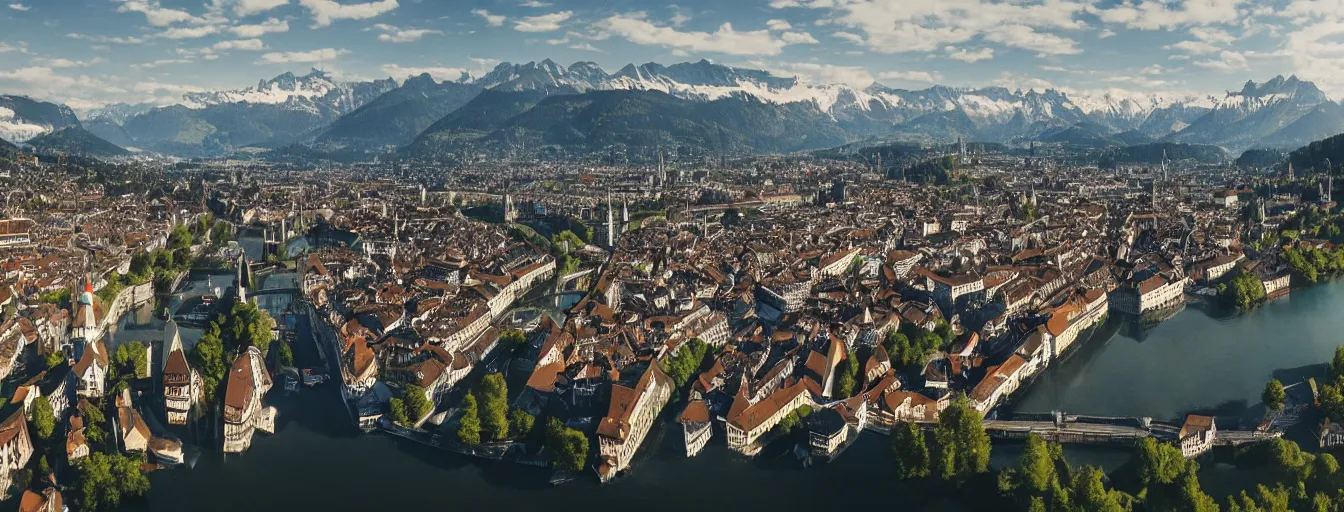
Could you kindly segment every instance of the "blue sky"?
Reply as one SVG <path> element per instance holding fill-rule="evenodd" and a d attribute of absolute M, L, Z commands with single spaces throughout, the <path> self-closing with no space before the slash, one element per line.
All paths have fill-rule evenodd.
<path fill-rule="evenodd" d="M 1297 73 L 1339 100 L 1344 91 L 1344 0 L 1173 0 L 679 0 L 675 3 L 637 0 L 0 0 L 0 92 L 31 95 L 85 109 L 113 101 L 171 103 L 186 91 L 244 87 L 284 72 L 321 67 L 344 79 L 399 78 L 426 70 L 441 78 L 484 73 L 500 61 L 521 62 L 550 58 L 562 64 L 591 59 L 612 72 L 627 63 L 692 61 L 704 58 L 725 64 L 760 68 L 813 81 L 865 86 L 874 80 L 893 87 L 922 88 L 932 85 L 1057 88 L 1073 94 L 1166 95 L 1216 94 L 1280 74 Z"/>

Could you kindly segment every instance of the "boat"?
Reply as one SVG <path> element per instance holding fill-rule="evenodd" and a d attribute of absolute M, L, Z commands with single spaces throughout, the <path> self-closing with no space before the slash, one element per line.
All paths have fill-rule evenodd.
<path fill-rule="evenodd" d="M 175 465 L 182 464 L 185 460 L 181 443 L 173 440 L 157 437 L 153 437 L 149 444 L 149 450 L 157 460 L 167 465 Z"/>
<path fill-rule="evenodd" d="M 326 374 L 311 368 L 304 368 L 302 379 L 304 385 L 309 387 L 324 383 L 328 377 Z"/>

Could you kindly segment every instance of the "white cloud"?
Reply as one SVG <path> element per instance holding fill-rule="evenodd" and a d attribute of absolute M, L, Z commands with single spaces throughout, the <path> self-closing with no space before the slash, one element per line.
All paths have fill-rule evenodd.
<path fill-rule="evenodd" d="M 860 35 L 848 32 L 840 31 L 832 34 L 832 36 L 841 39 L 860 45 L 866 44 L 864 38 Z"/>
<path fill-rule="evenodd" d="M 1023 25 L 1007 25 L 992 29 L 984 36 L 985 40 L 1042 54 L 1057 55 L 1075 55 L 1083 52 L 1073 40 L 1048 33 L 1040 32 Z"/>
<path fill-rule="evenodd" d="M 1084 12 L 1087 4 L 1085 0 L 1044 0 L 1029 2 L 981 0 L 944 0 L 921 2 L 885 0 L 776 0 L 771 2 L 771 7 L 805 7 L 829 11 L 819 21 L 862 33 L 869 49 L 884 53 L 930 52 L 947 45 L 964 43 L 980 37 L 996 42 L 1046 54 L 1075 54 L 1080 51 L 1075 42 L 1053 32 L 1060 30 L 1081 30 L 1088 26 L 1076 17 Z"/>
<path fill-rule="evenodd" d="M 175 27 L 167 29 L 157 34 L 157 37 L 176 40 L 183 39 L 195 39 L 219 33 L 220 27 L 216 25 L 203 25 L 201 26 Z"/>
<path fill-rule="evenodd" d="M 1340 42 L 1344 35 L 1344 23 L 1335 18 L 1306 24 L 1288 33 L 1286 49 L 1291 53 L 1292 61 L 1296 74 L 1304 79 L 1312 81 L 1323 91 L 1335 98 L 1344 97 L 1344 43 Z"/>
<path fill-rule="evenodd" d="M 7 5 L 11 9 L 19 11 L 29 11 L 32 7 L 19 3 L 11 3 Z"/>
<path fill-rule="evenodd" d="M 472 11 L 472 13 L 484 19 L 489 26 L 496 27 L 502 26 L 507 17 L 500 15 L 495 15 L 484 9 L 477 9 Z"/>
<path fill-rule="evenodd" d="M 166 65 L 179 64 L 185 64 L 193 61 L 190 59 L 160 59 L 155 61 L 133 64 L 129 67 L 136 69 L 151 69 Z"/>
<path fill-rule="evenodd" d="M 591 43 L 584 42 L 575 44 L 569 46 L 569 48 L 582 51 L 587 51 L 601 53 L 606 53 L 606 52 L 592 45 Z"/>
<path fill-rule="evenodd" d="M 17 43 L 13 44 L 4 41 L 0 41 L 0 53 L 8 53 L 15 52 L 24 54 L 28 53 L 27 43 L 21 41 Z"/>
<path fill-rule="evenodd" d="M 861 66 L 845 66 L 804 62 L 780 62 L 770 63 L 759 61 L 748 62 L 748 66 L 765 70 L 776 76 L 786 77 L 793 76 L 804 82 L 822 84 L 845 84 L 858 88 L 863 88 L 872 84 L 874 79 L 867 69 Z"/>
<path fill-rule="evenodd" d="M 145 15 L 147 22 L 151 25 L 157 27 L 165 27 L 176 23 L 189 22 L 198 23 L 202 20 L 185 11 L 176 9 L 163 8 L 157 0 L 127 0 L 117 8 L 117 12 L 139 12 Z"/>
<path fill-rule="evenodd" d="M 1103 22 L 1123 25 L 1129 28 L 1145 30 L 1170 29 L 1180 27 L 1218 24 L 1235 22 L 1241 17 L 1237 8 L 1247 0 L 1190 0 L 1183 2 L 1168 2 L 1164 0 L 1140 0 L 1133 4 L 1123 2 L 1109 9 L 1090 8 Z"/>
<path fill-rule="evenodd" d="M 236 36 L 242 38 L 255 38 L 270 33 L 282 33 L 290 31 L 287 21 L 274 18 L 270 18 L 263 22 L 258 24 L 247 24 L 228 27 L 227 30 Z"/>
<path fill-rule="evenodd" d="M 1192 64 L 1197 67 L 1228 73 L 1235 71 L 1241 71 L 1249 69 L 1247 58 L 1239 52 L 1229 51 L 1222 51 L 1216 59 L 1209 59 L 1193 62 Z"/>
<path fill-rule="evenodd" d="M 248 16 L 266 12 L 281 6 L 287 5 L 289 0 L 235 0 L 233 7 L 234 13 L 240 16 Z"/>
<path fill-rule="evenodd" d="M 317 63 L 333 61 L 342 56 L 349 54 L 349 50 L 343 49 L 324 48 L 309 51 L 293 52 L 275 52 L 267 53 L 262 56 L 262 62 L 274 64 L 301 63 Z"/>
<path fill-rule="evenodd" d="M 334 0 L 299 0 L 299 4 L 309 10 L 313 18 L 315 27 L 325 27 L 337 20 L 359 20 L 373 18 L 396 9 L 399 5 L 397 0 L 380 0 L 366 3 L 344 4 L 339 3 Z"/>
<path fill-rule="evenodd" d="M 1217 44 L 1228 44 L 1236 41 L 1236 37 L 1232 36 L 1228 31 L 1219 28 L 1199 27 L 1191 27 L 1188 32 L 1196 38 L 1201 41 Z"/>
<path fill-rule="evenodd" d="M 771 19 L 766 22 L 767 27 L 771 30 L 780 31 L 784 31 L 792 29 L 792 25 L 788 21 L 780 19 Z"/>
<path fill-rule="evenodd" d="M 514 30 L 525 32 L 549 32 L 557 30 L 561 27 L 561 24 L 572 17 L 572 11 L 562 11 L 538 16 L 525 17 L 514 21 Z"/>
<path fill-rule="evenodd" d="M 733 55 L 778 55 L 789 42 L 774 36 L 767 30 L 737 31 L 728 23 L 721 24 L 715 32 L 681 31 L 671 27 L 656 25 L 648 21 L 643 13 L 614 15 L 594 23 L 593 27 L 604 36 L 617 35 L 637 44 L 647 46 L 658 46 L 690 52 L 709 52 Z"/>
<path fill-rule="evenodd" d="M 888 71 L 878 73 L 878 79 L 883 80 L 928 83 L 935 83 L 941 79 L 941 75 L 937 72 L 915 71 Z"/>
<path fill-rule="evenodd" d="M 668 20 L 674 27 L 680 27 L 692 19 L 690 16 L 678 11 Z"/>
<path fill-rule="evenodd" d="M 442 35 L 442 31 L 427 29 L 401 29 L 397 27 L 380 23 L 370 27 L 384 32 L 378 36 L 378 40 L 385 42 L 398 43 L 405 43 L 418 41 L 427 35 Z"/>
<path fill-rule="evenodd" d="M 385 64 L 380 67 L 381 71 L 391 77 L 398 80 L 404 80 L 408 78 L 418 76 L 427 73 L 435 80 L 440 82 L 447 81 L 457 81 L 467 70 L 463 68 L 451 67 L 405 67 L 395 64 Z"/>
<path fill-rule="evenodd" d="M 165 92 L 175 96 L 179 96 L 186 93 L 193 92 L 203 92 L 205 89 L 196 86 L 164 83 L 153 81 L 146 81 L 133 84 L 132 89 L 136 92 L 150 94 L 161 92 Z"/>
<path fill-rule="evenodd" d="M 88 61 L 80 61 L 63 58 L 59 58 L 45 59 L 42 63 L 44 66 L 54 68 L 66 68 L 85 67 L 106 62 L 102 57 L 97 57 Z"/>
<path fill-rule="evenodd" d="M 1098 35 L 1098 39 L 1105 39 L 1113 37 L 1117 35 L 1116 31 L 1109 29 L 1103 29 Z"/>
<path fill-rule="evenodd" d="M 944 48 L 948 58 L 967 63 L 973 63 L 985 60 L 991 60 L 994 56 L 994 50 L 991 48 L 980 48 L 973 50 L 969 50 L 965 48 L 957 48 L 950 46 Z"/>
<path fill-rule="evenodd" d="M 817 44 L 820 42 L 810 34 L 805 32 L 785 32 L 779 35 L 783 41 L 789 44 Z"/>
<path fill-rule="evenodd" d="M 101 35 L 91 35 L 75 33 L 70 33 L 65 36 L 70 39 L 83 40 L 98 43 L 106 43 L 134 45 L 143 43 L 144 39 L 137 37 L 112 37 Z"/>
<path fill-rule="evenodd" d="M 519 5 L 523 7 L 540 8 L 548 7 L 552 5 L 550 2 L 544 2 L 537 0 L 526 0 Z"/>
<path fill-rule="evenodd" d="M 1204 41 L 1194 40 L 1186 40 L 1164 46 L 1163 49 L 1177 51 L 1190 55 L 1200 55 L 1217 53 L 1222 50 L 1217 46 Z"/>
<path fill-rule="evenodd" d="M 267 48 L 261 39 L 242 39 L 240 40 L 235 40 L 221 41 L 214 44 L 211 48 L 218 51 L 238 50 L 241 51 L 261 51 Z"/>

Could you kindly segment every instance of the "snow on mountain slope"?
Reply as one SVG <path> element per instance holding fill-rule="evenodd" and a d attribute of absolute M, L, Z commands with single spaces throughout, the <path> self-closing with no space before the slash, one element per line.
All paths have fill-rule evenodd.
<path fill-rule="evenodd" d="M 0 138 L 13 142 L 23 142 L 51 131 L 51 127 L 28 122 L 18 118 L 13 110 L 4 107 L 0 107 Z"/>

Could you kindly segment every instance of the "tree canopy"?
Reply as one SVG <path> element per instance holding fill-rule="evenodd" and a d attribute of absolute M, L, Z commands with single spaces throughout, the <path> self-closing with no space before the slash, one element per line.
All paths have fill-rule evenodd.
<path fill-rule="evenodd" d="M 1272 379 L 1267 383 L 1262 395 L 1262 403 L 1268 408 L 1272 410 L 1282 410 L 1284 406 L 1284 402 L 1286 398 L 1286 393 L 1282 384 L 1278 379 Z"/>
<path fill-rule="evenodd" d="M 501 440 L 508 437 L 509 429 L 507 395 L 507 385 L 502 374 L 498 373 L 492 373 L 485 376 L 473 392 L 476 396 L 479 408 L 482 430 L 486 439 L 493 441 Z"/>
<path fill-rule="evenodd" d="M 468 445 L 479 445 L 481 442 L 481 424 L 478 412 L 478 407 L 476 399 L 474 395 L 469 393 L 465 396 L 460 408 L 462 412 L 459 420 L 459 424 L 457 434 L 459 441 Z"/>
<path fill-rule="evenodd" d="M 985 431 L 980 413 L 971 408 L 964 395 L 958 395 L 939 416 L 939 422 L 934 431 L 934 452 L 932 468 L 933 475 L 945 480 L 962 478 L 987 471 L 991 447 L 989 436 Z"/>
<path fill-rule="evenodd" d="M 555 455 L 554 463 L 557 469 L 569 471 L 581 471 L 585 465 L 588 453 L 589 441 L 583 433 L 571 428 L 566 427 L 561 421 L 552 417 L 547 424 L 546 445 Z"/>
<path fill-rule="evenodd" d="M 896 457 L 897 471 L 898 477 L 902 479 L 920 478 L 928 476 L 930 472 L 930 460 L 925 433 L 918 425 L 908 422 L 899 422 L 891 428 L 891 448 Z"/>
<path fill-rule="evenodd" d="M 141 459 L 122 455 L 112 455 L 94 450 L 89 456 L 79 459 L 76 465 L 78 477 L 77 489 L 81 510 L 111 510 L 119 507 L 123 498 L 129 496 L 141 496 L 149 490 L 150 484 L 148 479 L 140 470 Z"/>

